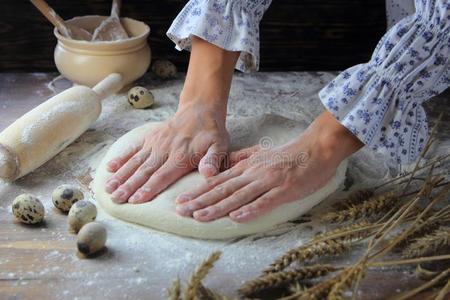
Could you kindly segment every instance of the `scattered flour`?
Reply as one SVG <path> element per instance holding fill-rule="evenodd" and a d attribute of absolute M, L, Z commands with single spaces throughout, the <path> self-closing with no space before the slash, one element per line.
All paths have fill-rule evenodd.
<path fill-rule="evenodd" d="M 97 220 L 106 226 L 108 233 L 107 252 L 94 259 L 81 259 L 76 253 L 74 236 L 67 233 L 67 228 L 59 228 L 51 220 L 56 217 L 51 209 L 53 205 L 49 196 L 55 187 L 64 183 L 78 184 L 80 174 L 93 176 L 99 158 L 114 141 L 128 131 L 149 121 L 162 121 L 173 115 L 182 86 L 182 79 L 165 82 L 159 82 L 147 77 L 135 84 L 150 88 L 155 95 L 156 105 L 151 110 L 135 110 L 128 104 L 125 93 L 103 100 L 103 111 L 93 128 L 44 166 L 13 184 L 0 182 L 0 207 L 7 208 L 0 211 L 0 220 L 7 216 L 12 199 L 22 191 L 38 194 L 47 210 L 48 223 L 46 228 L 35 230 L 36 238 L 46 240 L 51 239 L 48 245 L 58 245 L 57 250 L 39 247 L 34 261 L 26 264 L 14 262 L 14 268 L 9 268 L 14 260 L 13 256 L 0 257 L 0 278 L 21 278 L 25 280 L 31 278 L 60 278 L 65 280 L 50 282 L 54 297 L 60 299 L 87 299 L 84 288 L 87 281 L 93 282 L 89 292 L 93 299 L 136 299 L 137 295 L 147 294 L 149 299 L 166 299 L 166 289 L 175 278 L 185 280 L 200 262 L 213 251 L 222 250 L 222 256 L 205 281 L 205 285 L 234 299 L 236 288 L 244 281 L 257 275 L 274 259 L 287 250 L 304 243 L 317 232 L 324 229 L 324 225 L 317 222 L 316 217 L 322 210 L 327 208 L 327 203 L 311 212 L 312 217 L 304 216 L 297 223 L 289 222 L 263 234 L 223 241 L 213 241 L 189 239 L 122 222 L 112 218 L 100 209 Z M 228 113 L 230 121 L 267 112 L 274 112 L 288 118 L 310 121 L 324 109 L 318 103 L 317 93 L 323 85 L 335 76 L 331 73 L 308 74 L 304 73 L 260 73 L 251 75 L 238 74 L 234 79 Z M 362 150 L 350 160 L 349 177 L 349 188 L 376 183 L 390 175 L 384 159 L 370 151 Z M 15 237 L 19 237 L 30 229 L 18 227 L 13 231 Z M 96 289 L 95 283 L 108 281 L 108 289 Z M 12 241 L 0 236 L 7 248 L 12 246 Z M 342 263 L 351 262 L 356 256 L 342 257 Z M 448 151 L 449 144 L 446 139 L 441 151 Z M 297 87 L 301 87 L 301 96 L 294 93 Z M 345 193 L 341 191 L 334 196 L 340 199 Z M 36 266 L 42 266 L 42 260 L 46 267 L 39 271 Z"/>

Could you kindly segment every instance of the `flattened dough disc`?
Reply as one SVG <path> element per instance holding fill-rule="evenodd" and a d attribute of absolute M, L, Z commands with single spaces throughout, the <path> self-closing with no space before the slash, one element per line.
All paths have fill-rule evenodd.
<path fill-rule="evenodd" d="M 203 177 L 195 171 L 182 178 L 172 185 L 165 191 L 160 194 L 152 201 L 142 204 L 116 204 L 110 199 L 110 195 L 105 192 L 105 183 L 112 174 L 106 170 L 106 163 L 110 160 L 128 149 L 159 123 L 148 123 L 129 132 L 116 141 L 110 148 L 98 167 L 92 186 L 96 200 L 106 212 L 115 217 L 130 222 L 135 223 L 163 231 L 169 232 L 184 236 L 206 239 L 223 239 L 241 236 L 266 231 L 277 225 L 295 218 L 307 212 L 336 190 L 344 180 L 347 165 L 346 161 L 341 164 L 335 176 L 323 188 L 306 198 L 280 206 L 268 214 L 248 223 L 237 223 L 226 217 L 210 222 L 203 223 L 187 217 L 182 217 L 176 214 L 174 200 L 180 193 L 190 190 L 204 182 Z M 251 146 L 260 142 L 264 144 L 273 142 L 274 146 L 282 144 L 297 136 L 305 129 L 307 125 L 296 122 L 274 115 L 266 115 L 262 117 L 231 121 L 228 128 L 232 138 L 233 149 Z"/>

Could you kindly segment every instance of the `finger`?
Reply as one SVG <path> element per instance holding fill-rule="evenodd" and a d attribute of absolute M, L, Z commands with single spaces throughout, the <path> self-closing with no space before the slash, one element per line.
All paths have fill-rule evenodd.
<path fill-rule="evenodd" d="M 252 201 L 264 193 L 271 189 L 266 183 L 261 180 L 257 180 L 252 182 L 249 184 L 234 192 L 233 194 L 219 202 L 211 206 L 198 210 L 193 213 L 193 217 L 198 221 L 204 222 L 209 221 L 228 215 L 231 211 L 235 210 Z"/>
<path fill-rule="evenodd" d="M 230 153 L 229 160 L 230 165 L 231 167 L 235 165 L 239 162 L 250 157 L 251 155 L 260 150 L 260 146 L 258 145 L 256 145 L 254 146 Z"/>
<path fill-rule="evenodd" d="M 140 143 L 136 145 L 131 147 L 131 149 L 130 149 L 121 155 L 118 156 L 111 160 L 107 163 L 107 170 L 110 172 L 115 172 L 120 168 L 133 156 L 140 150 L 141 150 L 143 144 L 141 141 Z"/>
<path fill-rule="evenodd" d="M 146 183 L 154 172 L 163 165 L 164 162 L 162 158 L 159 158 L 155 155 L 151 155 L 128 179 L 110 196 L 116 203 L 123 203 L 127 201 L 142 185 Z"/>
<path fill-rule="evenodd" d="M 189 164 L 180 164 L 180 162 L 176 162 L 174 158 L 169 158 L 162 166 L 151 175 L 149 180 L 143 185 L 129 198 L 129 203 L 142 203 L 147 202 L 151 200 L 156 196 L 181 177 L 187 174 L 193 170 L 193 167 Z"/>
<path fill-rule="evenodd" d="M 267 213 L 272 210 L 276 207 L 289 201 L 292 196 L 280 187 L 272 189 L 259 197 L 254 201 L 230 213 L 229 216 L 233 221 L 241 223 L 250 221 Z"/>
<path fill-rule="evenodd" d="M 210 177 L 219 174 L 221 164 L 225 157 L 227 153 L 225 148 L 227 147 L 216 144 L 212 144 L 209 148 L 207 152 L 200 161 L 198 168 L 201 174 L 206 177 Z"/>
<path fill-rule="evenodd" d="M 109 194 L 113 192 L 123 183 L 137 170 L 139 166 L 143 164 L 149 156 L 151 151 L 147 150 L 148 151 L 141 150 L 128 160 L 106 183 L 106 190 Z"/>
<path fill-rule="evenodd" d="M 251 182 L 250 178 L 242 176 L 238 176 L 240 177 L 233 178 L 223 183 L 216 186 L 212 189 L 199 197 L 187 202 L 176 205 L 176 212 L 183 216 L 192 216 L 193 212 L 214 204 L 226 198 L 238 190 L 246 185 Z"/>
<path fill-rule="evenodd" d="M 243 168 L 239 167 L 234 167 L 223 172 L 215 176 L 208 178 L 205 183 L 190 191 L 179 195 L 175 200 L 177 204 L 181 204 L 192 200 L 206 193 L 211 190 L 218 185 L 223 183 L 226 181 L 239 176 L 243 173 Z"/>

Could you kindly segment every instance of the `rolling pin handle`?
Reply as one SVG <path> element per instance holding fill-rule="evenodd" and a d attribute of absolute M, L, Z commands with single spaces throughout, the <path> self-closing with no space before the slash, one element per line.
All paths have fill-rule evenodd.
<path fill-rule="evenodd" d="M 98 94 L 98 95 L 100 99 L 104 99 L 109 96 L 117 92 L 123 87 L 122 76 L 118 73 L 113 73 L 109 75 L 95 86 L 93 87 L 93 91 Z"/>

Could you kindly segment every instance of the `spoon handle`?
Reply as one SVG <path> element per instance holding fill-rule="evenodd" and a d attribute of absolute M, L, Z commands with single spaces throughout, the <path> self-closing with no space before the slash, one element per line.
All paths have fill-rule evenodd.
<path fill-rule="evenodd" d="M 33 5 L 56 27 L 57 27 L 59 32 L 65 36 L 70 38 L 71 36 L 71 32 L 69 28 L 65 25 L 64 21 L 47 3 L 43 0 L 30 0 Z"/>
<path fill-rule="evenodd" d="M 120 0 L 113 0 L 112 3 L 111 16 L 116 17 L 118 18 L 120 14 L 121 4 L 122 1 Z"/>

